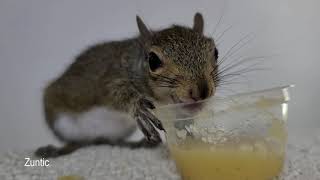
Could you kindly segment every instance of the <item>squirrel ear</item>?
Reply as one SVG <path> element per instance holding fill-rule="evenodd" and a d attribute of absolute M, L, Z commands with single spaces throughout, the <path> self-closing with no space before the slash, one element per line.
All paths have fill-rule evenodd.
<path fill-rule="evenodd" d="M 141 18 L 138 16 L 136 16 L 137 25 L 140 33 L 143 39 L 149 39 L 151 37 L 151 33 L 143 22 Z"/>
<path fill-rule="evenodd" d="M 204 25 L 204 20 L 202 15 L 200 14 L 202 13 L 197 12 L 194 17 L 194 21 L 193 30 L 201 34 L 203 33 Z"/>

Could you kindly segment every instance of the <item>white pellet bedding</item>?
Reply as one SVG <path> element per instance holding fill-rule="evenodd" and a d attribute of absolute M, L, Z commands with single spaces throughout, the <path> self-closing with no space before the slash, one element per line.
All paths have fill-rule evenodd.
<path fill-rule="evenodd" d="M 79 150 L 73 154 L 54 159 L 49 159 L 50 167 L 24 167 L 26 157 L 33 158 L 31 152 L 8 152 L 0 155 L 0 180 L 57 180 L 58 176 L 69 175 L 75 175 L 83 177 L 86 180 L 180 180 L 173 161 L 168 159 L 168 152 L 164 146 L 154 149 L 146 149 L 132 150 L 121 148 L 106 146 L 97 146 Z M 320 136 L 308 141 L 307 140 L 302 143 L 289 143 L 287 151 L 287 157 L 282 175 L 279 179 L 284 180 L 320 180 Z"/>

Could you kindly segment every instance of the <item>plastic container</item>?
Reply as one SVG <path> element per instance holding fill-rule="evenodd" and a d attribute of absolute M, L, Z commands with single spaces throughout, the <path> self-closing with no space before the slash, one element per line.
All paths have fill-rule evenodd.
<path fill-rule="evenodd" d="M 285 151 L 287 139 L 287 131 L 286 127 L 288 108 L 289 94 L 288 90 L 290 86 L 284 86 L 275 88 L 230 96 L 226 98 L 220 98 L 216 97 L 192 104 L 174 104 L 160 107 L 155 111 L 156 115 L 162 122 L 166 131 L 166 140 L 172 157 L 175 161 L 183 180 L 268 180 L 274 178 L 281 172 L 285 156 Z"/>

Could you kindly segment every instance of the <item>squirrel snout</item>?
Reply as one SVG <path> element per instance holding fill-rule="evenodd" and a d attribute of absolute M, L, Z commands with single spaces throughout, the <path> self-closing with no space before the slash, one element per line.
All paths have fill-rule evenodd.
<path fill-rule="evenodd" d="M 196 101 L 203 100 L 207 98 L 212 95 L 213 91 L 213 89 L 209 87 L 208 82 L 204 80 L 200 80 L 193 88 L 189 90 L 189 96 L 192 100 Z"/>

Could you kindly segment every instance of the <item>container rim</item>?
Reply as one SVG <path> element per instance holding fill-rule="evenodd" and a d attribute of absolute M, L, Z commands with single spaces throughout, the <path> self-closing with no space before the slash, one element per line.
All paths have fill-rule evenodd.
<path fill-rule="evenodd" d="M 288 89 L 293 87 L 296 85 L 292 84 L 291 85 L 287 85 L 270 88 L 266 89 L 258 90 L 247 92 L 235 94 L 225 97 L 214 96 L 210 98 L 192 103 L 181 103 L 171 104 L 160 106 L 156 108 L 158 110 L 170 108 L 174 108 L 183 106 L 187 105 L 203 103 L 211 101 L 215 101 L 217 100 L 221 101 L 226 100 L 237 97 L 252 95 L 256 94 L 260 94 L 266 92 L 278 90 L 282 90 L 283 91 L 285 100 L 287 101 L 290 99 L 288 91 Z"/>

